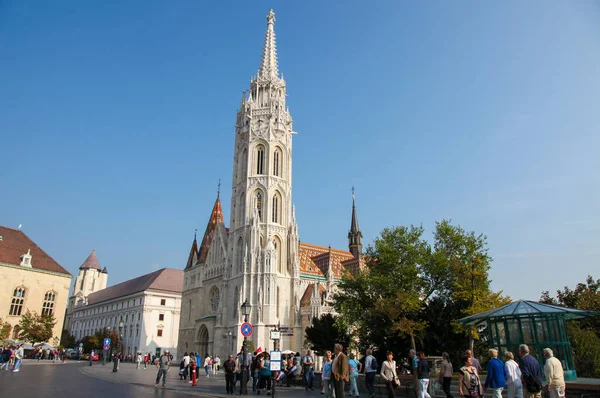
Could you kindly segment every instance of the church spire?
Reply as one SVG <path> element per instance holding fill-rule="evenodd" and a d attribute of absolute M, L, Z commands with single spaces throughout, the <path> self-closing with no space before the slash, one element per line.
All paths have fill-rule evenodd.
<path fill-rule="evenodd" d="M 278 66 L 276 46 L 274 27 L 275 15 L 272 8 L 267 15 L 267 30 L 265 37 L 264 47 L 261 67 L 259 73 L 259 77 L 266 78 L 278 78 Z"/>
<path fill-rule="evenodd" d="M 355 203 L 355 191 L 353 186 L 352 189 L 352 213 L 351 226 L 350 230 L 348 234 L 349 244 L 349 250 L 355 258 L 359 258 L 362 254 L 362 233 L 359 227 Z"/>
<path fill-rule="evenodd" d="M 224 222 L 222 208 L 219 196 L 221 192 L 219 192 L 211 213 L 211 215 L 200 246 L 198 253 L 198 263 L 205 263 L 211 243 L 217 230 L 217 225 Z"/>
<path fill-rule="evenodd" d="M 197 230 L 196 228 L 194 235 L 194 239 L 191 247 L 190 252 L 187 263 L 185 269 L 188 269 L 194 267 L 197 262 L 198 251 L 197 240 Z"/>

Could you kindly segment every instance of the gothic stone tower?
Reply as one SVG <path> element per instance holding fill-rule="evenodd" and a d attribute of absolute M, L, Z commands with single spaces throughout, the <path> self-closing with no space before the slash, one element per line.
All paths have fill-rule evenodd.
<path fill-rule="evenodd" d="M 246 298 L 252 306 L 251 322 L 255 325 L 253 338 L 257 347 L 268 344 L 269 325 L 295 325 L 295 318 L 292 314 L 298 303 L 293 303 L 294 291 L 299 285 L 298 237 L 294 211 L 292 205 L 292 134 L 292 119 L 286 104 L 286 82 L 279 74 L 274 29 L 275 17 L 272 9 L 267 16 L 267 26 L 261 67 L 256 76 L 252 78 L 249 91 L 245 91 L 237 114 L 234 159 L 229 245 L 232 250 L 229 289 L 233 289 L 234 305 L 232 318 L 236 325 L 243 320 L 236 310 Z"/>

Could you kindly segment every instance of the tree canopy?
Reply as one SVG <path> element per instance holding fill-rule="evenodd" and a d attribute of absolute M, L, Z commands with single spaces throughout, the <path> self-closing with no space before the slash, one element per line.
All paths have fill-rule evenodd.
<path fill-rule="evenodd" d="M 334 344 L 339 343 L 346 347 L 349 345 L 349 334 L 338 324 L 339 317 L 337 318 L 330 314 L 324 314 L 319 318 L 315 318 L 311 327 L 307 327 L 305 330 L 305 335 L 308 346 L 321 355 L 327 350 L 333 350 Z"/>
<path fill-rule="evenodd" d="M 41 315 L 34 311 L 35 312 L 28 311 L 21 317 L 20 326 L 19 338 L 24 340 L 32 344 L 49 341 L 52 337 L 54 327 L 57 322 L 52 314 L 48 315 Z"/>
<path fill-rule="evenodd" d="M 579 377 L 583 377 L 600 378 L 600 317 L 577 320 L 567 322 L 567 328 L 571 342 L 573 351 L 576 369 Z M 557 290 L 557 297 L 552 297 L 548 291 L 544 291 L 541 296 L 540 301 L 545 303 L 580 309 L 596 311 L 600 311 L 600 279 L 596 280 L 591 276 L 587 276 L 585 283 L 579 283 L 573 290 L 565 286 L 563 290 Z"/>
<path fill-rule="evenodd" d="M 511 300 L 490 290 L 489 269 L 492 260 L 488 253 L 487 240 L 484 235 L 466 231 L 449 220 L 444 220 L 436 223 L 432 244 L 423 237 L 424 230 L 422 226 L 402 226 L 385 228 L 365 252 L 366 268 L 357 274 L 345 274 L 334 297 L 335 310 L 342 315 L 341 322 L 358 341 L 359 348 L 371 348 L 396 351 L 398 346 L 426 349 L 430 352 L 452 351 L 450 344 L 463 351 L 467 346 L 469 336 L 477 337 L 476 331 L 457 323 L 459 318 L 502 305 Z"/>
<path fill-rule="evenodd" d="M 9 323 L 0 318 L 0 342 L 3 342 L 9 338 L 12 327 Z"/>

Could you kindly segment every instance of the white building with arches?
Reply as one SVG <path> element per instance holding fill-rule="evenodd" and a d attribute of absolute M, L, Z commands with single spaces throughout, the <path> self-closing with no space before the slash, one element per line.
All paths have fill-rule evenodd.
<path fill-rule="evenodd" d="M 302 350 L 304 328 L 310 325 L 313 318 L 332 310 L 327 298 L 345 271 L 351 272 L 361 266 L 362 238 L 353 201 L 348 251 L 301 243 L 292 200 L 292 138 L 295 133 L 292 128 L 292 118 L 286 102 L 286 82 L 279 73 L 274 30 L 275 17 L 272 11 L 267 15 L 267 27 L 260 69 L 257 75 L 251 79 L 250 88 L 243 93 L 236 120 L 233 166 L 230 226 L 226 228 L 219 194 L 215 202 L 200 247 L 194 238 L 185 270 L 182 310 L 179 331 L 179 355 L 187 350 L 224 356 L 238 351 L 242 340 L 239 330 L 243 319 L 239 309 L 246 298 L 252 307 L 250 321 L 255 328 L 251 338 L 255 347 L 270 348 L 269 332 L 274 325 L 281 325 L 293 330 L 293 335 L 282 336 L 281 347 L 298 351 Z"/>

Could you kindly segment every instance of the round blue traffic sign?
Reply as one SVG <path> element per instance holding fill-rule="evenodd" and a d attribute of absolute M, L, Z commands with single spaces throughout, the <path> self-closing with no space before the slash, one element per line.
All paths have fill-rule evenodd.
<path fill-rule="evenodd" d="M 244 337 L 248 337 L 252 335 L 253 328 L 251 324 L 247 322 L 244 322 L 241 326 L 241 333 Z"/>

